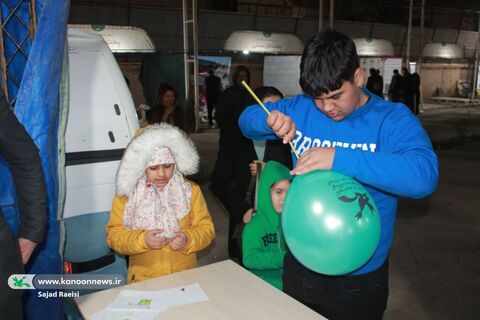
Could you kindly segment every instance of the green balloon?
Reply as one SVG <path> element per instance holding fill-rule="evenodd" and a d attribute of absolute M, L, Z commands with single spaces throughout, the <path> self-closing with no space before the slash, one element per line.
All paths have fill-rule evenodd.
<path fill-rule="evenodd" d="M 359 182 L 345 175 L 332 171 L 314 171 L 309 173 L 295 177 L 289 188 L 282 211 L 282 226 L 286 242 L 293 255 L 306 267 L 316 272 L 328 275 L 339 275 L 349 273 L 364 265 L 373 254 L 379 242 L 381 225 L 378 210 L 371 196 Z"/>

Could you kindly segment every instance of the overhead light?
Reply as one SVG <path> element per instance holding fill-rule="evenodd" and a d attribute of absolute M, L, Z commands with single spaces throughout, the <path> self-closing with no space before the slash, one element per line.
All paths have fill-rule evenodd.
<path fill-rule="evenodd" d="M 430 43 L 426 44 L 423 50 L 423 57 L 433 58 L 448 59 L 463 59 L 463 51 L 457 44 L 453 43 L 443 43 L 437 42 L 439 43 Z"/>
<path fill-rule="evenodd" d="M 394 50 L 393 46 L 390 41 L 382 39 L 366 38 L 355 38 L 353 40 L 355 44 L 357 52 L 360 57 L 379 57 L 394 56 Z"/>
<path fill-rule="evenodd" d="M 112 52 L 117 53 L 128 53 L 151 52 L 156 52 L 155 46 L 152 40 L 145 30 L 136 27 L 122 26 L 97 25 L 81 24 L 69 24 L 67 29 L 80 29 L 87 33 L 102 37 L 109 47 Z"/>
<path fill-rule="evenodd" d="M 249 54 L 245 52 L 275 54 L 302 54 L 304 46 L 301 40 L 295 34 L 283 33 L 272 33 L 257 31 L 235 31 L 227 38 L 224 49 L 228 51 L 241 51 L 245 54 Z"/>
<path fill-rule="evenodd" d="M 410 73 L 414 73 L 416 72 L 416 68 L 417 64 L 416 62 L 409 62 L 409 69 Z"/>

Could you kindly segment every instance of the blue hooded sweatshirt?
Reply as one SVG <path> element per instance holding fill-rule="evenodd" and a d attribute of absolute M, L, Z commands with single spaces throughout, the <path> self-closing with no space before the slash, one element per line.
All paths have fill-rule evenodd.
<path fill-rule="evenodd" d="M 434 192 L 438 179 L 438 162 L 429 138 L 418 120 L 405 105 L 386 101 L 372 94 L 366 90 L 362 90 L 369 98 L 367 102 L 353 111 L 350 115 L 339 121 L 334 121 L 317 108 L 312 97 L 305 95 L 299 95 L 272 103 L 265 104 L 270 111 L 277 110 L 291 117 L 297 128 L 296 134 L 292 142 L 297 152 L 301 155 L 310 148 L 319 147 L 335 147 L 335 155 L 332 170 L 349 176 L 360 182 L 372 196 L 378 208 L 381 221 L 381 233 L 379 243 L 372 257 L 361 267 L 350 274 L 362 274 L 375 270 L 381 266 L 387 258 L 392 242 L 397 206 L 397 196 L 412 198 L 422 198 Z M 246 137 L 255 140 L 277 139 L 271 128 L 267 126 L 267 115 L 259 105 L 253 105 L 244 110 L 239 119 L 239 125 L 242 132 Z"/>

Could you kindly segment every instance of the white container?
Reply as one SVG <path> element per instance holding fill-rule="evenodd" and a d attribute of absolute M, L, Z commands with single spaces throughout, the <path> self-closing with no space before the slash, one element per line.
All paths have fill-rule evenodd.
<path fill-rule="evenodd" d="M 123 75 L 113 55 L 105 41 L 99 36 L 89 34 L 79 29 L 69 28 L 68 33 L 70 89 L 70 102 L 65 136 L 66 168 L 66 194 L 63 218 L 92 213 L 106 212 L 110 210 L 115 190 L 115 177 L 120 158 L 139 125 L 133 100 Z"/>

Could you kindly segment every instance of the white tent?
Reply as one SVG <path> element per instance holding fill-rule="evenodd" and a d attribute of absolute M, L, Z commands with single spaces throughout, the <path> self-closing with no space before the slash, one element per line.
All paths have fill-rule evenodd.
<path fill-rule="evenodd" d="M 423 57 L 433 58 L 448 59 L 463 59 L 463 52 L 461 48 L 457 44 L 453 43 L 430 43 L 426 44 L 423 50 Z"/>
<path fill-rule="evenodd" d="M 102 37 L 108 45 L 111 51 L 115 53 L 144 52 L 155 52 L 156 50 L 153 42 L 145 30 L 136 27 L 124 26 L 93 25 L 75 24 L 69 24 L 68 28 L 80 29 L 87 33 L 97 35 Z"/>
<path fill-rule="evenodd" d="M 361 57 L 385 57 L 394 55 L 394 49 L 392 44 L 387 40 L 382 39 L 364 38 L 357 38 L 353 40 L 357 50 L 358 55 Z"/>
<path fill-rule="evenodd" d="M 235 31 L 227 39 L 224 48 L 226 50 L 232 51 L 260 53 L 281 54 L 302 54 L 304 47 L 303 43 L 296 35 L 287 33 L 269 33 L 258 31 Z"/>

